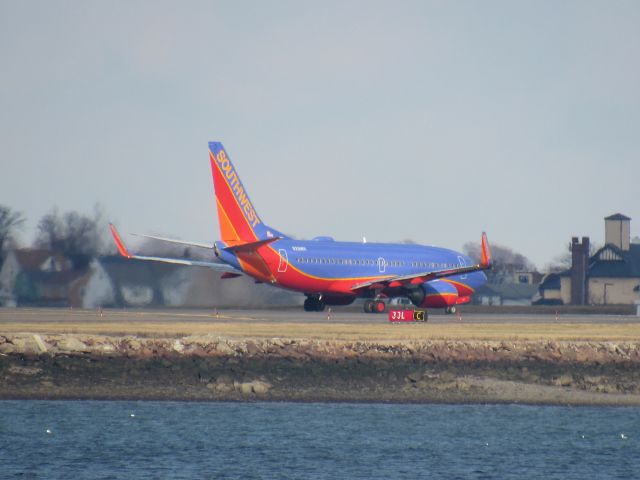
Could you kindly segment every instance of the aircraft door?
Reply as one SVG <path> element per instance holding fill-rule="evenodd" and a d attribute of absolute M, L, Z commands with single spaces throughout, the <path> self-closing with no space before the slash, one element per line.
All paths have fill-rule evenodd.
<path fill-rule="evenodd" d="M 464 257 L 460 256 L 458 256 L 459 263 L 461 267 L 463 267 L 467 266 Z M 465 279 L 467 278 L 467 274 L 463 274 L 460 278 L 464 280 Z"/>
<path fill-rule="evenodd" d="M 280 249 L 278 250 L 279 256 L 279 260 L 278 271 L 279 273 L 283 273 L 287 271 L 288 265 L 288 258 L 287 253 L 285 249 Z"/>
<path fill-rule="evenodd" d="M 378 266 L 380 274 L 385 272 L 386 265 L 386 262 L 384 258 L 383 257 L 379 257 L 377 261 Z"/>

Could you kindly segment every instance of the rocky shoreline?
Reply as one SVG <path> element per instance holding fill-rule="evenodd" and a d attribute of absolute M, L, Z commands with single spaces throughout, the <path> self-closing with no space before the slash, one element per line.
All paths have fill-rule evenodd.
<path fill-rule="evenodd" d="M 511 403 L 589 405 L 640 405 L 640 342 L 557 341 L 456 341 L 438 340 L 368 341 L 334 341 L 286 338 L 228 338 L 216 336 L 194 336 L 178 338 L 148 338 L 68 334 L 50 335 L 26 334 L 0 335 L 0 398 L 65 399 L 126 399 L 220 401 L 325 401 L 443 403 Z"/>

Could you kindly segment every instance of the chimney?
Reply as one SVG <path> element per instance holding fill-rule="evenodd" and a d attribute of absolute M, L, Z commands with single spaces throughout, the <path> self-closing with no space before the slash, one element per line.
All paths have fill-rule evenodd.
<path fill-rule="evenodd" d="M 614 245 L 624 251 L 628 251 L 630 248 L 630 218 L 624 215 L 618 213 L 605 218 L 605 244 L 609 244 Z"/>
<path fill-rule="evenodd" d="M 571 244 L 572 265 L 571 268 L 571 304 L 576 305 L 585 305 L 587 302 L 587 271 L 589 256 L 589 250 L 590 242 L 589 237 L 582 237 L 582 242 L 580 243 L 578 237 L 573 237 Z"/>

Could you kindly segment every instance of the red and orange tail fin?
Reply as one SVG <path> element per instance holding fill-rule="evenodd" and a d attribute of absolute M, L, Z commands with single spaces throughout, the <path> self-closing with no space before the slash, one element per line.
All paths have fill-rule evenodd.
<path fill-rule="evenodd" d="M 236 170 L 224 148 L 220 142 L 209 142 L 209 154 L 213 178 L 220 230 L 221 240 L 230 245 L 256 241 L 283 235 L 276 231 L 264 225 L 257 213 L 238 175 Z"/>

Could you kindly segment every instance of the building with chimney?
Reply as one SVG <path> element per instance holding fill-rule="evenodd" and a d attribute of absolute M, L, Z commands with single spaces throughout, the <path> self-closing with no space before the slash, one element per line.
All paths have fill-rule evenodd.
<path fill-rule="evenodd" d="M 0 270 L 0 306 L 69 306 L 68 298 L 72 283 L 87 272 L 82 264 L 78 269 L 74 264 L 73 258 L 60 253 L 41 249 L 19 249 L 10 251 Z M 78 261 L 79 265 L 84 262 Z"/>
<path fill-rule="evenodd" d="M 589 304 L 594 305 L 633 304 L 640 299 L 640 243 L 631 242 L 630 218 L 618 213 L 605 218 L 605 245 L 593 254 L 589 256 L 590 242 L 588 237 L 583 237 L 581 241 L 576 237 L 572 238 L 571 247 L 572 269 L 560 273 L 560 296 L 563 304 L 584 305 Z"/>

